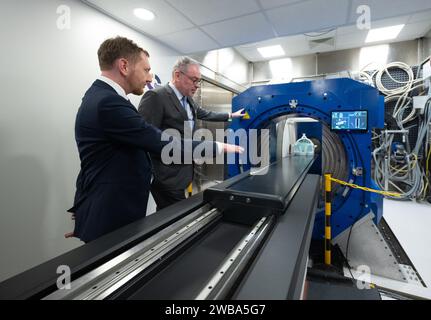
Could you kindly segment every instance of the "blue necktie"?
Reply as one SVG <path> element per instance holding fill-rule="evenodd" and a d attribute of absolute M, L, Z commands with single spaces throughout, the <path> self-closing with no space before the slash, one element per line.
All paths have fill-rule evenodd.
<path fill-rule="evenodd" d="M 187 113 L 187 97 L 185 96 L 183 96 L 181 100 L 181 102 L 183 107 L 186 111 Z"/>
<path fill-rule="evenodd" d="M 190 118 L 189 111 L 187 107 L 187 97 L 185 96 L 183 96 L 181 100 L 181 103 L 187 114 L 188 119 L 189 119 L 188 121 L 192 130 L 193 130 L 194 125 L 194 121 L 191 119 Z"/>

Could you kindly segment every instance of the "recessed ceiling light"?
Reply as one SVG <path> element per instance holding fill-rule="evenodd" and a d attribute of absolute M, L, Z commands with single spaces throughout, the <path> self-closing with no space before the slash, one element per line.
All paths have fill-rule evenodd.
<path fill-rule="evenodd" d="M 273 45 L 275 46 L 271 46 L 258 48 L 257 49 L 262 56 L 262 57 L 267 58 L 276 57 L 285 55 L 285 53 L 283 49 L 280 45 Z"/>
<path fill-rule="evenodd" d="M 149 21 L 154 19 L 155 18 L 155 14 L 153 12 L 143 8 L 138 8 L 134 10 L 134 12 L 135 16 L 143 20 L 145 20 Z"/>
<path fill-rule="evenodd" d="M 371 29 L 368 33 L 367 37 L 365 41 L 367 43 L 380 41 L 387 40 L 395 39 L 399 34 L 405 25 L 406 24 L 400 24 L 402 25 L 397 25 L 393 26 L 374 29 Z"/>

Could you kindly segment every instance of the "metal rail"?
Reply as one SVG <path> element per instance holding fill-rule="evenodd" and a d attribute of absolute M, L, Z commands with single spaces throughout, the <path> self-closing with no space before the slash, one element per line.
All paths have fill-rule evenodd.
<path fill-rule="evenodd" d="M 232 289 L 236 281 L 240 276 L 266 236 L 270 230 L 274 222 L 274 216 L 261 218 L 253 227 L 249 234 L 245 236 L 231 252 L 203 289 L 195 299 L 197 300 L 212 299 L 226 299 L 226 297 Z"/>
<path fill-rule="evenodd" d="M 204 206 L 191 214 L 144 241 L 85 275 L 72 282 L 70 290 L 58 290 L 43 299 L 46 300 L 57 300 L 61 299 L 68 300 L 101 300 L 106 298 L 137 276 L 146 269 L 161 259 L 168 253 L 184 241 L 200 230 L 209 223 L 222 214 L 216 208 L 205 212 L 210 207 Z"/>

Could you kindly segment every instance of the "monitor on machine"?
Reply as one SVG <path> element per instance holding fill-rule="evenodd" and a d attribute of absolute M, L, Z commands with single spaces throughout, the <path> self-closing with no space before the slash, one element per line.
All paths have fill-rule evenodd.
<path fill-rule="evenodd" d="M 331 114 L 331 130 L 367 130 L 367 111 L 332 111 Z"/>

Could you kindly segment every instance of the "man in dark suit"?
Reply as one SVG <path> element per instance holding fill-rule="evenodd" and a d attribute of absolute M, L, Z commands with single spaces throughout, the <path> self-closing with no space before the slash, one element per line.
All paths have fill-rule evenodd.
<path fill-rule="evenodd" d="M 180 132 L 182 137 L 187 136 L 187 131 L 191 134 L 195 128 L 195 123 L 196 119 L 211 121 L 226 121 L 231 118 L 242 117 L 245 115 L 242 109 L 233 114 L 229 113 L 220 113 L 208 111 L 202 108 L 194 102 L 192 98 L 201 83 L 201 76 L 199 64 L 184 56 L 178 60 L 173 69 L 172 81 L 165 86 L 146 92 L 141 101 L 139 107 L 139 112 L 147 122 L 157 127 L 161 130 L 174 129 Z M 163 164 L 159 159 L 152 157 L 155 176 L 151 188 L 151 192 L 159 210 L 181 200 L 185 199 L 185 190 L 192 181 L 193 177 L 193 164 L 173 164 L 169 165 Z"/>
<path fill-rule="evenodd" d="M 128 99 L 127 94 L 142 95 L 146 84 L 150 83 L 152 79 L 148 53 L 126 38 L 117 37 L 105 41 L 98 50 L 99 63 L 102 73 L 101 77 L 93 83 L 84 96 L 76 118 L 75 134 L 81 162 L 81 170 L 78 176 L 74 204 L 68 211 L 75 215 L 75 231 L 67 236 L 76 236 L 85 242 L 92 241 L 100 236 L 139 219 L 145 217 L 152 173 L 149 153 L 160 157 L 163 148 L 168 145 L 170 141 L 162 141 L 161 131 L 145 121 Z M 219 146 L 226 152 L 241 152 L 241 148 L 224 144 Z M 192 147 L 197 147 L 201 143 L 192 141 Z M 216 148 L 215 142 L 207 142 L 211 147 Z"/>

